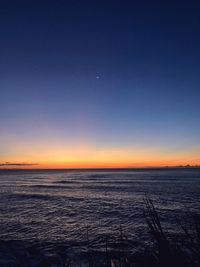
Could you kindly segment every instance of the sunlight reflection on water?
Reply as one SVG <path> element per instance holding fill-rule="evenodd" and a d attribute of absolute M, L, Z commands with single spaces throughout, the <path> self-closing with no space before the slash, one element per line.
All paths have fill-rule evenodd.
<path fill-rule="evenodd" d="M 1 239 L 11 239 L 30 240 L 35 239 L 43 241 L 60 241 L 79 242 L 85 238 L 86 228 L 89 227 L 90 233 L 95 243 L 100 246 L 104 236 L 119 231 L 119 225 L 121 224 L 125 233 L 135 236 L 145 236 L 145 220 L 143 214 L 143 199 L 146 194 L 153 199 L 156 206 L 162 218 L 165 218 L 165 222 L 171 222 L 175 216 L 184 216 L 185 209 L 198 210 L 200 206 L 199 202 L 200 182 L 200 169 L 180 169 L 166 170 L 143 170 L 133 171 L 129 170 L 113 171 L 4 171 L 0 171 L 0 233 Z"/>

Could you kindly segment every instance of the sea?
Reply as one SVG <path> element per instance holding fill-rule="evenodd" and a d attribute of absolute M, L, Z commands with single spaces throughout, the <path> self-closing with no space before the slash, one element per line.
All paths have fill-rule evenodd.
<path fill-rule="evenodd" d="M 48 243 L 48 244 L 65 243 L 72 251 L 84 249 L 86 242 L 90 242 L 95 250 L 101 250 L 105 248 L 105 241 L 122 234 L 130 240 L 134 240 L 136 246 L 148 239 L 149 233 L 145 217 L 145 198 L 151 199 L 158 213 L 164 228 L 169 232 L 178 232 L 178 222 L 187 218 L 189 214 L 200 212 L 200 168 L 151 168 L 149 169 L 102 169 L 98 170 L 92 169 L 82 170 L 78 169 L 74 170 L 0 170 L 0 240 L 11 241 Z"/>

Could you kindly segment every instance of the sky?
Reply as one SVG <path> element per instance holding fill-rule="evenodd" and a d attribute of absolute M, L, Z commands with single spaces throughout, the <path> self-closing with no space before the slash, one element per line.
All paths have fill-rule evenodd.
<path fill-rule="evenodd" d="M 190 164 L 195 165 L 200 164 L 200 14 L 200 1 L 138 1 L 98 0 L 94 1 L 80 0 L 29 0 L 23 1 L 1 0 L 0 5 L 0 168 L 11 167 L 57 168 L 122 167 L 169 166 Z"/>

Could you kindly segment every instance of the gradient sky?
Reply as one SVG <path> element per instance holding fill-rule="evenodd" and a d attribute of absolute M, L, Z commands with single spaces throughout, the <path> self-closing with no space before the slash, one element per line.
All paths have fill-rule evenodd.
<path fill-rule="evenodd" d="M 0 5 L 0 167 L 4 167 L 8 164 L 39 163 L 36 167 L 117 167 L 152 166 L 186 164 L 200 164 L 200 1 L 155 1 L 69 0 L 19 1 L 1 0 Z"/>

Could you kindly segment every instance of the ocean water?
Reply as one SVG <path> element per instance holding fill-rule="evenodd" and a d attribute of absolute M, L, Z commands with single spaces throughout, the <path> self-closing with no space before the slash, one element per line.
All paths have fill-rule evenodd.
<path fill-rule="evenodd" d="M 81 246 L 86 239 L 90 238 L 93 242 L 93 246 L 100 249 L 105 243 L 105 238 L 119 234 L 119 228 L 123 229 L 124 235 L 131 239 L 140 241 L 148 235 L 148 231 L 144 216 L 144 197 L 146 196 L 152 199 L 157 209 L 164 224 L 169 231 L 177 231 L 176 225 L 178 219 L 184 218 L 189 211 L 194 212 L 200 212 L 200 169 L 196 168 L 179 168 L 175 169 L 111 170 L 34 170 L 25 171 L 19 170 L 12 171 L 4 170 L 0 170 L 0 240 L 12 240 L 50 242 L 67 242 L 73 246 Z"/>

